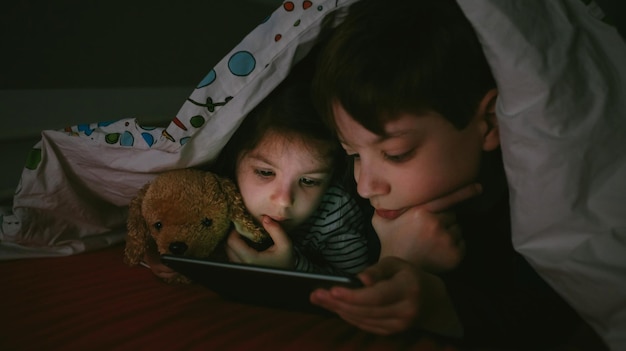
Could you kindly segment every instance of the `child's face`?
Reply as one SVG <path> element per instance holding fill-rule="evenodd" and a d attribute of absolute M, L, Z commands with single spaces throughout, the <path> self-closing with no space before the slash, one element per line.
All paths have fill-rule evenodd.
<path fill-rule="evenodd" d="M 243 154 L 238 161 L 236 175 L 238 185 L 246 207 L 256 220 L 260 222 L 263 216 L 268 216 L 280 223 L 284 230 L 288 231 L 303 223 L 317 208 L 323 195 L 329 184 L 332 172 L 331 167 L 331 160 L 325 155 L 326 148 L 322 143 L 313 141 L 307 142 L 296 136 L 290 137 L 274 131 L 269 131 L 253 150 Z"/>
<path fill-rule="evenodd" d="M 343 108 L 340 104 L 335 104 L 333 110 L 341 142 L 348 155 L 354 155 L 354 174 L 359 195 L 368 199 L 375 210 L 375 215 L 393 221 L 408 209 L 436 199 L 473 182 L 477 178 L 483 147 L 484 128 L 481 128 L 478 118 L 471 121 L 465 129 L 459 130 L 441 116 L 436 114 L 417 115 L 407 114 L 400 115 L 395 119 L 384 124 L 385 135 L 381 136 L 373 133 L 354 120 Z M 443 250 L 462 250 L 459 248 L 447 247 Z M 438 252 L 432 255 L 446 255 L 451 253 Z"/>

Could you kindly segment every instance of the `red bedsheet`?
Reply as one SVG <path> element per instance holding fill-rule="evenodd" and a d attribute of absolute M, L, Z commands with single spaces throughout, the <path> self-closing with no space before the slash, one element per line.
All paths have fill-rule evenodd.
<path fill-rule="evenodd" d="M 130 268 L 123 263 L 123 246 L 117 246 L 100 251 L 60 258 L 27 259 L 0 263 L 0 274 L 3 282 L 0 288 L 0 350 L 235 350 L 459 350 L 455 346 L 442 340 L 419 334 L 388 337 L 375 336 L 352 327 L 337 317 L 247 305 L 223 299 L 204 287 L 197 285 L 169 285 L 160 281 L 147 269 L 142 267 Z"/>

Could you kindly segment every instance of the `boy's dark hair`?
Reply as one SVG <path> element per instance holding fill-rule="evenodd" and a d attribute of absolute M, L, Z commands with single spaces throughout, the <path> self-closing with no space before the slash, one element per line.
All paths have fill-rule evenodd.
<path fill-rule="evenodd" d="M 312 104 L 310 88 L 311 81 L 312 63 L 302 67 L 306 62 L 297 65 L 293 72 L 259 104 L 249 113 L 220 153 L 212 169 L 216 173 L 236 180 L 236 166 L 239 158 L 243 153 L 253 150 L 259 143 L 268 131 L 274 131 L 313 142 L 321 142 L 328 152 L 322 156 L 331 158 L 334 176 L 339 174 L 336 169 L 343 164 L 342 151 L 341 147 L 333 133 L 323 121 Z M 315 148 L 319 145 L 311 145 L 311 148 Z"/>
<path fill-rule="evenodd" d="M 313 84 L 314 101 L 324 119 L 333 127 L 332 103 L 337 102 L 358 122 L 369 130 L 379 135 L 383 134 L 383 123 L 397 117 L 399 113 L 420 114 L 433 111 L 442 115 L 458 129 L 464 128 L 477 109 L 480 101 L 487 91 L 497 87 L 475 32 L 455 0 L 403 0 L 391 2 L 384 0 L 362 0 L 350 6 L 348 16 L 331 34 L 317 63 L 317 71 Z"/>

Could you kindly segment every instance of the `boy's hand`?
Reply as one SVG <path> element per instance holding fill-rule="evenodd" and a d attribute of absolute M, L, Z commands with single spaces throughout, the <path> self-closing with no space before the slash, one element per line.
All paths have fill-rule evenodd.
<path fill-rule="evenodd" d="M 227 240 L 226 250 L 229 260 L 233 262 L 262 265 L 290 269 L 294 268 L 294 254 L 291 240 L 281 227 L 279 223 L 264 215 L 262 223 L 274 243 L 272 246 L 263 251 L 258 251 L 248 245 L 237 231 L 233 230 Z"/>
<path fill-rule="evenodd" d="M 457 222 L 455 212 L 447 209 L 472 197 L 479 195 L 482 188 L 477 184 L 471 184 L 444 196 L 411 208 L 397 218 L 390 220 L 377 216 L 372 217 L 372 224 L 381 242 L 381 258 L 387 256 L 396 256 L 423 267 L 432 271 L 436 271 L 449 269 L 457 265 L 464 255 L 464 243 L 460 227 Z M 437 253 L 446 253 L 443 256 Z"/>
<path fill-rule="evenodd" d="M 352 289 L 340 287 L 334 287 L 330 289 L 317 289 L 311 293 L 310 298 L 312 303 L 334 312 L 348 322 L 364 330 L 381 335 L 387 335 L 403 331 L 415 326 L 450 336 L 458 336 L 460 325 L 441 281 L 436 277 L 421 271 L 414 265 L 396 257 L 385 257 L 358 275 L 364 285 L 364 288 Z M 428 300 L 427 304 L 421 303 Z"/>

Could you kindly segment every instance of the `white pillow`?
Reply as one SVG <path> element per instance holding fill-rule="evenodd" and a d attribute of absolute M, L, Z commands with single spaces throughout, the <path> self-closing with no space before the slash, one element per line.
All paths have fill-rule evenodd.
<path fill-rule="evenodd" d="M 592 2 L 590 8 L 578 0 L 530 1 L 502 0 L 457 0 L 476 29 L 497 81 L 499 92 L 497 107 L 505 166 L 510 188 L 514 246 L 534 267 L 591 325 L 613 350 L 626 350 L 626 45 L 616 30 L 594 16 L 598 11 Z"/>

